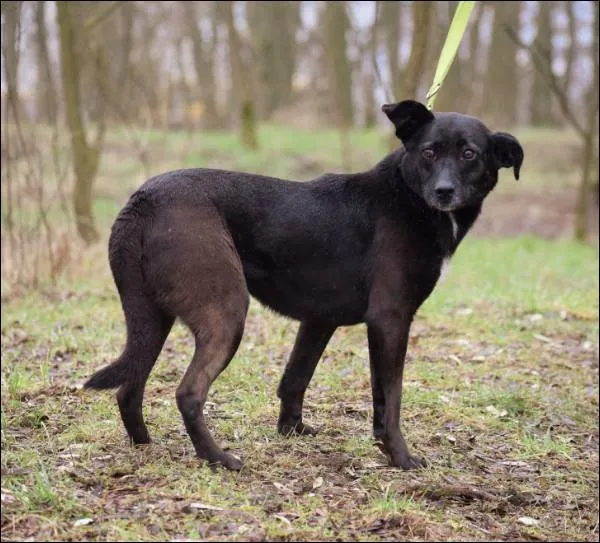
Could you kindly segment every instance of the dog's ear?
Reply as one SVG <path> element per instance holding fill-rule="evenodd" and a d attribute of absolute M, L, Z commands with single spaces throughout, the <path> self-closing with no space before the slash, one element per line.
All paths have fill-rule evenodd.
<path fill-rule="evenodd" d="M 404 143 L 410 140 L 417 131 L 428 122 L 434 119 L 434 115 L 421 103 L 411 100 L 407 100 L 393 104 L 383 104 L 382 110 L 394 125 L 396 136 Z"/>
<path fill-rule="evenodd" d="M 523 149 L 515 137 L 507 133 L 497 132 L 491 135 L 492 152 L 498 168 L 507 167 L 513 167 L 514 176 L 517 181 L 519 178 L 520 170 L 524 157 Z"/>

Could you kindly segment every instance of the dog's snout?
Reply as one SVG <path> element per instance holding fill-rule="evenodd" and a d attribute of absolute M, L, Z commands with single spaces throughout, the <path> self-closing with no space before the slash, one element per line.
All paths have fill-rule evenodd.
<path fill-rule="evenodd" d="M 445 180 L 437 183 L 435 187 L 435 192 L 438 197 L 442 199 L 449 200 L 454 195 L 455 191 L 454 185 L 450 182 Z"/>

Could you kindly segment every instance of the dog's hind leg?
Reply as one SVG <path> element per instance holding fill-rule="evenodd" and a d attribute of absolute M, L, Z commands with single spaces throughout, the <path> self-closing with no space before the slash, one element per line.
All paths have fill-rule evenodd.
<path fill-rule="evenodd" d="M 159 301 L 172 314 L 180 318 L 195 337 L 195 351 L 191 362 L 176 392 L 177 404 L 197 456 L 213 464 L 221 464 L 230 469 L 241 469 L 241 461 L 223 451 L 214 440 L 206 424 L 203 409 L 211 384 L 227 366 L 238 348 L 243 332 L 249 301 L 249 295 L 240 259 L 230 235 L 218 214 L 208 206 L 192 208 L 182 207 L 175 208 L 155 223 L 155 229 L 147 241 L 147 250 L 151 258 L 147 274 Z"/>
<path fill-rule="evenodd" d="M 198 312 L 199 319 L 203 324 L 201 332 L 194 328 L 196 343 L 193 359 L 176 393 L 177 404 L 182 416 L 189 436 L 193 444 L 198 457 L 206 460 L 211 464 L 221 464 L 230 469 L 239 470 L 243 463 L 235 457 L 224 452 L 215 442 L 206 424 L 203 409 L 211 384 L 227 366 L 235 353 L 242 337 L 247 303 L 247 298 L 235 303 L 237 316 L 230 314 L 223 306 L 229 305 L 225 299 L 222 307 L 209 306 Z"/>
<path fill-rule="evenodd" d="M 304 395 L 323 352 L 336 327 L 327 325 L 304 322 L 300 325 L 293 350 L 278 388 L 277 394 L 281 401 L 280 413 L 278 423 L 278 431 L 284 435 L 296 434 L 303 435 L 312 435 L 317 434 L 315 430 L 302 422 L 302 411 Z"/>
<path fill-rule="evenodd" d="M 138 291 L 127 292 L 120 289 L 123 309 L 127 326 L 127 341 L 122 354 L 115 362 L 95 373 L 84 386 L 88 388 L 97 389 L 119 388 L 116 396 L 122 420 L 129 437 L 134 444 L 145 444 L 151 442 L 143 419 L 142 404 L 145 384 L 156 361 L 173 324 L 174 319 L 163 311 L 143 293 Z"/>
<path fill-rule="evenodd" d="M 167 315 L 152 303 L 148 301 L 144 303 L 137 303 L 135 312 L 127 312 L 127 303 L 123 303 L 128 327 L 128 341 L 122 358 L 129 357 L 136 369 L 136 373 L 129 376 L 119 389 L 116 396 L 122 420 L 131 441 L 135 444 L 145 444 L 151 441 L 142 415 L 142 404 L 145 386 L 147 380 L 174 322 L 173 318 Z"/>

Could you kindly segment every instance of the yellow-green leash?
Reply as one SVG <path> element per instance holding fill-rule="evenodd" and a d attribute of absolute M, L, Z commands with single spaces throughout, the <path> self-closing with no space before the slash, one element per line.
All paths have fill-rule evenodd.
<path fill-rule="evenodd" d="M 452 20 L 438 63 L 432 85 L 427 94 L 426 99 L 426 105 L 429 110 L 432 110 L 437 95 L 447 75 L 458 50 L 460 43 L 466 29 L 469 18 L 476 1 L 460 1 Z"/>

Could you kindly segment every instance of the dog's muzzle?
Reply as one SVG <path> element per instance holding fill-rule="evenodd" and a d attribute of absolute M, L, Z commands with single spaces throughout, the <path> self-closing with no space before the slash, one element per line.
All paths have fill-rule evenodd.
<path fill-rule="evenodd" d="M 443 211 L 452 210 L 456 205 L 456 193 L 455 184 L 446 178 L 442 178 L 434 185 L 434 193 L 435 207 L 436 207 Z"/>

